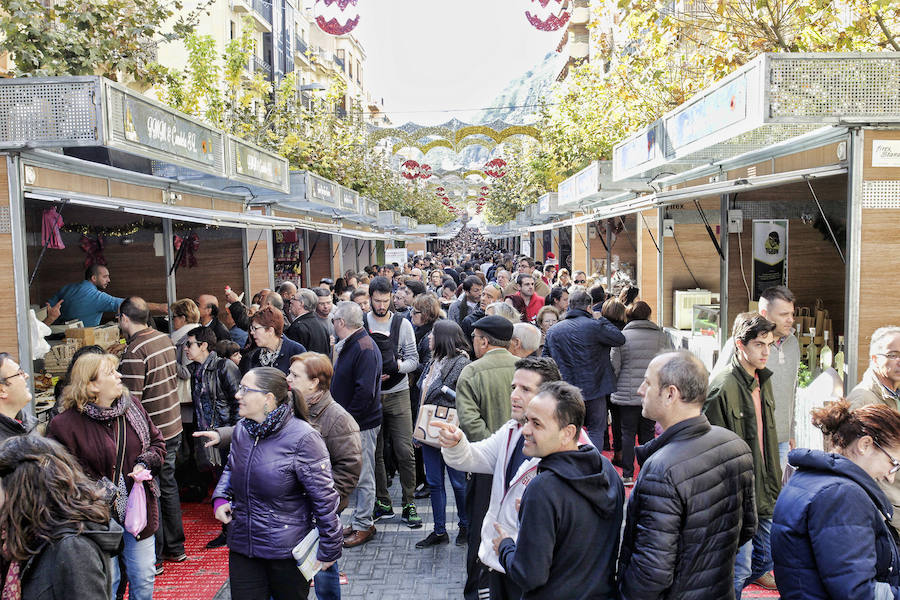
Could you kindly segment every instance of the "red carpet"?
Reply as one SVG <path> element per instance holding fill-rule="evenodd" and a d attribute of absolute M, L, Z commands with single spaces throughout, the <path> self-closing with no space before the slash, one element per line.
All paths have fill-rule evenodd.
<path fill-rule="evenodd" d="M 204 545 L 221 531 L 219 522 L 214 519 L 211 504 L 182 503 L 182 510 L 188 560 L 181 563 L 165 563 L 164 573 L 156 578 L 154 600 L 211 600 L 218 592 L 228 578 L 228 548 L 224 547 L 208 551 Z"/>

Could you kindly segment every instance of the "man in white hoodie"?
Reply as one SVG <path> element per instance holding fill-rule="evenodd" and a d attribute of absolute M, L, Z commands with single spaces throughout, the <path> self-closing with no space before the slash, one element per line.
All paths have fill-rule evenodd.
<path fill-rule="evenodd" d="M 440 427 L 440 441 L 446 465 L 461 471 L 494 475 L 489 508 L 484 518 L 478 555 L 482 563 L 490 569 L 490 596 L 492 600 L 518 600 L 523 593 L 506 575 L 492 546 L 492 540 L 495 535 L 494 523 L 499 523 L 513 540 L 517 539 L 518 527 L 518 504 L 527 485 L 536 475 L 539 458 L 529 458 L 523 454 L 522 426 L 525 422 L 525 409 L 543 383 L 562 380 L 554 359 L 528 357 L 516 362 L 510 398 L 512 418 L 489 437 L 481 441 L 470 443 L 460 428 L 433 421 L 432 426 Z"/>

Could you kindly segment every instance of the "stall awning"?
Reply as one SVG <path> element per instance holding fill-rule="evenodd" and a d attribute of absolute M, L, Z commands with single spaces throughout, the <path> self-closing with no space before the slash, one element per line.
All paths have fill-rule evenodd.
<path fill-rule="evenodd" d="M 188 207 L 166 206 L 133 200 L 79 193 L 60 192 L 54 189 L 31 188 L 24 193 L 27 199 L 55 202 L 69 201 L 69 203 L 116 211 L 165 219 L 169 219 L 223 227 L 266 229 L 292 229 L 302 226 L 298 220 L 244 212 L 240 213 Z"/>

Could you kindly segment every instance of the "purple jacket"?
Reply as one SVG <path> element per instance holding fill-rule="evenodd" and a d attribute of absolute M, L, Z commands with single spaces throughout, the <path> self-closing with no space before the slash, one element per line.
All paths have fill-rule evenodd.
<path fill-rule="evenodd" d="M 280 425 L 269 436 L 257 439 L 251 438 L 241 422 L 235 427 L 228 461 L 213 495 L 213 499 L 223 498 L 231 502 L 233 519 L 227 529 L 228 546 L 232 550 L 249 557 L 272 559 L 291 558 L 291 549 L 315 527 L 319 529 L 320 539 L 317 559 L 326 562 L 340 558 L 343 541 L 341 525 L 336 513 L 339 497 L 333 485 L 329 455 L 320 434 L 308 423 L 297 418 L 289 411 Z"/>

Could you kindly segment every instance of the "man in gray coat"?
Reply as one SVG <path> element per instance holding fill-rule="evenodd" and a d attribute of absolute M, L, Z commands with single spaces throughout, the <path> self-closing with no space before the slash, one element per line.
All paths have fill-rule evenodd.
<path fill-rule="evenodd" d="M 772 371 L 772 382 L 775 406 L 775 418 L 778 441 L 779 456 L 782 469 L 786 466 L 788 453 L 792 445 L 792 436 L 796 393 L 800 360 L 800 345 L 793 328 L 794 318 L 794 295 L 786 286 L 775 286 L 765 289 L 759 298 L 759 314 L 775 324 L 774 336 L 775 340 L 766 368 Z M 734 340 L 732 336 L 727 341 L 713 370 L 714 373 L 731 368 L 731 361 L 734 355 Z"/>

